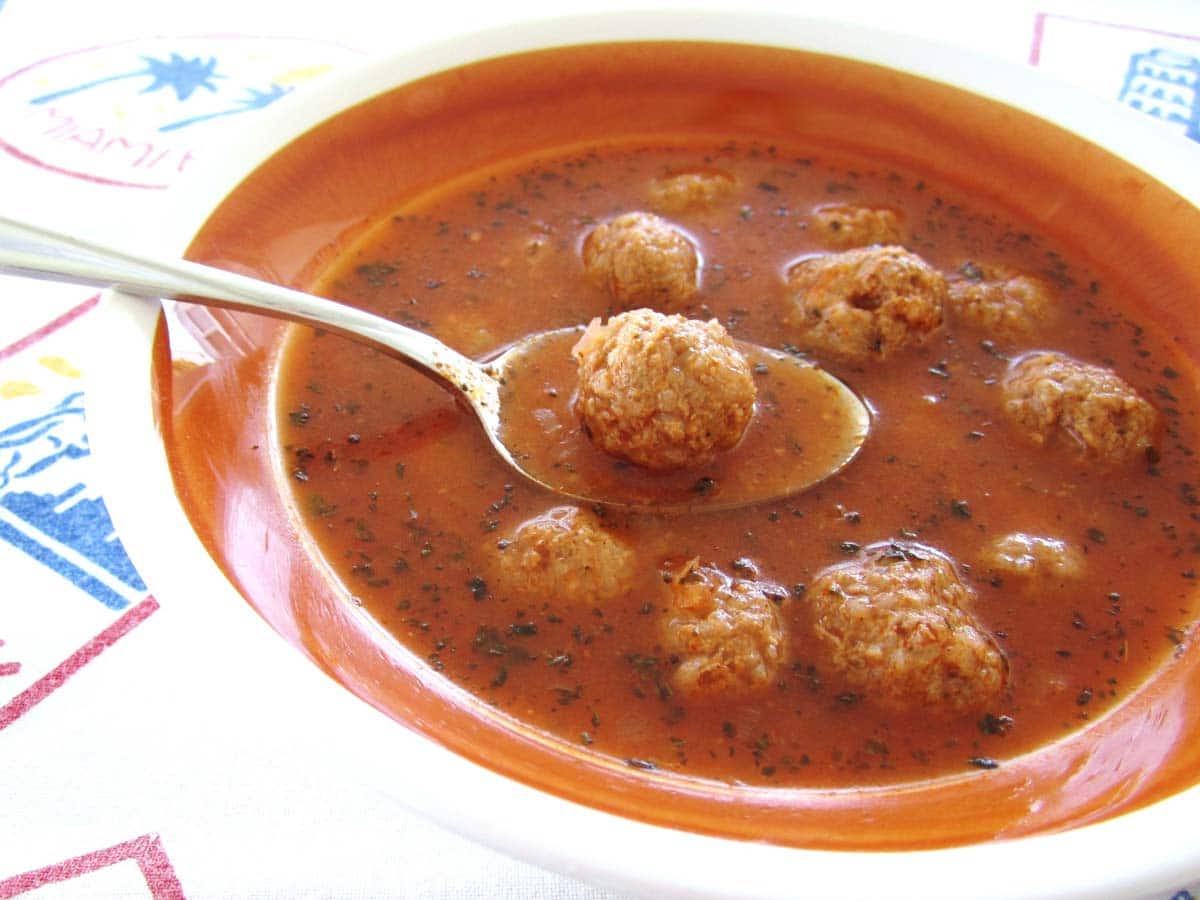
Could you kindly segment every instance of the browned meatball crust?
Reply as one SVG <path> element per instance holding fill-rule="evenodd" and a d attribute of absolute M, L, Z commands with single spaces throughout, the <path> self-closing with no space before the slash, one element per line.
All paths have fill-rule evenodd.
<path fill-rule="evenodd" d="M 497 543 L 498 570 L 504 589 L 516 595 L 525 595 L 574 604 L 601 604 L 622 594 L 629 589 L 635 554 L 626 544 L 604 529 L 595 515 L 574 506 L 560 506 L 523 522 L 508 539 Z"/>
<path fill-rule="evenodd" d="M 605 452 L 655 470 L 671 470 L 701 464 L 738 443 L 753 414 L 756 390 L 750 365 L 718 321 L 703 322 L 641 308 L 615 316 L 604 325 L 594 319 L 573 349 L 580 377 L 575 407 L 593 443 Z"/>
<path fill-rule="evenodd" d="M 716 170 L 691 170 L 668 174 L 656 179 L 651 186 L 649 193 L 650 204 L 657 210 L 672 214 L 710 210 L 731 196 L 737 181 L 727 173 Z"/>
<path fill-rule="evenodd" d="M 930 547 L 911 543 L 885 542 L 867 547 L 857 559 L 826 568 L 813 582 L 808 591 L 815 635 L 830 661 L 852 689 L 880 705 L 894 709 L 957 714 L 981 711 L 999 699 L 1007 684 L 1008 663 L 996 640 L 968 610 L 975 596 L 950 559 Z"/>
<path fill-rule="evenodd" d="M 813 231 L 829 246 L 837 248 L 865 247 L 871 245 L 895 245 L 903 242 L 904 235 L 898 215 L 891 209 L 866 207 L 850 204 L 826 204 L 814 209 L 811 218 Z"/>
<path fill-rule="evenodd" d="M 690 560 L 667 585 L 668 603 L 662 626 L 663 649 L 677 664 L 672 675 L 673 686 L 686 696 L 741 695 L 771 685 L 787 653 L 786 632 L 779 605 L 786 593 L 780 586 L 754 580 L 732 578 L 715 567 L 699 565 L 698 560 Z"/>
<path fill-rule="evenodd" d="M 855 361 L 886 357 L 902 347 L 920 343 L 942 323 L 947 291 L 945 278 L 916 255 L 895 245 L 857 249 L 806 259 L 792 266 L 786 279 L 791 303 L 787 321 L 799 332 L 800 340 L 812 349 Z"/>
<path fill-rule="evenodd" d="M 954 317 L 959 321 L 991 336 L 1008 339 L 1027 336 L 1052 321 L 1056 310 L 1056 298 L 1050 286 L 1042 280 L 1002 265 L 981 265 L 966 262 L 949 280 L 949 306 Z"/>
<path fill-rule="evenodd" d="M 1024 355 L 1013 361 L 1003 379 L 1004 408 L 1011 420 L 1037 444 L 1066 443 L 1087 459 L 1116 464 L 1125 463 L 1144 456 L 1153 445 L 1159 416 L 1153 406 L 1139 395 L 1135 389 L 1110 369 L 1080 361 L 1061 353 L 1040 351 Z"/>
<path fill-rule="evenodd" d="M 687 301 L 698 291 L 700 259 L 697 249 L 680 228 L 656 215 L 640 211 L 623 214 L 597 226 L 587 235 L 582 246 L 582 258 L 585 271 L 592 281 L 605 288 L 621 307 L 645 306 L 665 307 Z"/>

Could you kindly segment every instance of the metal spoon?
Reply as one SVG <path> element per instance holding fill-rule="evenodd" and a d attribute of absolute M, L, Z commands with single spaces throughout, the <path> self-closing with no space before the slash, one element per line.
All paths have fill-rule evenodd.
<path fill-rule="evenodd" d="M 817 439 L 817 452 L 794 452 L 778 466 L 747 466 L 725 463 L 720 480 L 700 472 L 687 472 L 663 479 L 616 464 L 591 470 L 604 476 L 591 483 L 581 482 L 577 467 L 556 465 L 535 453 L 515 453 L 505 442 L 508 401 L 523 366 L 535 365 L 540 353 L 567 353 L 579 329 L 562 329 L 529 336 L 486 363 L 472 360 L 430 336 L 380 316 L 324 298 L 186 260 L 155 259 L 0 217 L 0 272 L 104 288 L 150 299 L 172 298 L 220 308 L 257 313 L 319 327 L 384 351 L 440 379 L 461 395 L 477 415 L 491 444 L 505 461 L 537 484 L 582 501 L 669 511 L 739 507 L 794 494 L 838 472 L 857 454 L 869 430 L 870 414 L 861 400 L 839 380 L 815 365 L 750 345 L 742 345 L 752 360 L 767 360 L 776 378 L 797 379 L 812 401 L 797 425 Z"/>

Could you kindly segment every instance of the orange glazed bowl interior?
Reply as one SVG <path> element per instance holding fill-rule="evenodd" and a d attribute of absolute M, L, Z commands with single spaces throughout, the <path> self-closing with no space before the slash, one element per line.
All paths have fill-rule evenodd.
<path fill-rule="evenodd" d="M 113 473 L 138 464 L 139 484 L 113 485 L 111 503 L 125 544 L 158 594 L 169 595 L 177 571 L 146 548 L 171 516 L 185 515 L 197 566 L 214 565 L 267 624 L 336 684 L 346 726 L 423 767 L 379 788 L 479 840 L 555 869 L 619 888 L 662 896 L 1151 896 L 1200 880 L 1200 845 L 1181 836 L 1200 813 L 1200 662 L 1192 624 L 1176 635 L 1179 646 L 1116 705 L 1059 738 L 989 769 L 970 769 L 923 779 L 821 788 L 735 783 L 640 767 L 581 742 L 556 737 L 460 687 L 387 632 L 321 558 L 291 499 L 278 393 L 287 324 L 182 306 L 166 322 L 117 293 L 107 298 L 115 344 L 150 355 L 149 378 L 134 351 L 99 383 L 94 414 L 97 453 Z M 712 14 L 634 14 L 528 23 L 380 60 L 325 84 L 280 111 L 273 130 L 230 156 L 201 225 L 188 236 L 188 258 L 303 289 L 411 198 L 509 161 L 640 141 L 737 139 L 767 145 L 815 147 L 913 172 L 1017 215 L 1051 235 L 1071 234 L 1117 283 L 1135 282 L 1153 305 L 1137 312 L 1173 340 L 1180 357 L 1194 367 L 1200 353 L 1193 303 L 1200 294 L 1200 217 L 1186 143 L 1028 72 L 919 42 L 813 20 Z M 130 417 L 153 415 L 159 437 L 129 451 Z M 173 487 L 153 496 L 153 471 L 169 472 Z M 518 803 L 500 810 L 463 794 Z M 417 778 L 445 789 L 411 788 Z M 143 506 L 174 506 L 159 516 Z"/>

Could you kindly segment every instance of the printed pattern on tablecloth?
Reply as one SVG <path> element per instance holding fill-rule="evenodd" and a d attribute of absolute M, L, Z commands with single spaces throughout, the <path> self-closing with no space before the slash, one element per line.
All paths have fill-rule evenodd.
<path fill-rule="evenodd" d="M 128 897 L 143 896 L 150 900 L 183 900 L 184 893 L 159 837 L 151 834 L 141 836 L 123 843 L 4 879 L 0 881 L 0 900 L 22 895 L 34 900 L 49 890 L 60 900 L 66 896 L 93 897 L 115 896 Z M 71 882 L 70 889 L 65 888 L 65 882 Z"/>
<path fill-rule="evenodd" d="M 14 343 L 0 349 L 0 600 L 0 731 L 22 719 L 102 653 L 108 650 L 159 609 L 117 538 L 103 502 L 90 481 L 84 384 L 79 360 L 96 300 L 81 292 L 78 306 Z M 182 182 L 202 166 L 204 154 L 245 126 L 248 118 L 359 52 L 321 40 L 236 36 L 155 38 L 77 49 L 0 73 L 0 147 L 11 162 L 71 181 L 138 191 L 146 197 Z M 145 896 L 154 900 L 183 898 L 183 890 L 157 834 L 148 835 L 18 874 L 0 873 L 0 896 Z M 5 304 L 20 304 L 21 281 L 0 284 Z"/>
<path fill-rule="evenodd" d="M 1065 80 L 1079 84 L 1155 119 L 1192 140 L 1200 141 L 1200 36 L 1174 33 L 1052 14 L 1039 14 L 1029 61 L 1041 69 Z M 1079 47 L 1088 47 L 1088 53 L 1079 53 Z"/>
<path fill-rule="evenodd" d="M 39 590 L 37 603 L 10 603 L 0 627 L 0 729 L 6 727 L 59 687 L 69 677 L 158 608 L 115 535 L 104 504 L 88 480 L 85 405 L 81 375 L 71 353 L 72 340 L 95 301 L 91 300 L 0 352 L 0 551 L 15 551 L 34 567 L 7 581 L 34 592 L 30 579 L 66 579 L 79 591 Z M 350 48 L 314 40 L 229 35 L 143 39 L 75 50 L 27 64 L 0 77 L 0 148 L 18 161 L 74 179 L 126 188 L 169 188 L 188 176 L 211 142 L 239 127 L 246 116 L 267 107 L 328 70 L 361 54 Z M 20 297 L 4 297 L 6 304 L 20 303 Z"/>
<path fill-rule="evenodd" d="M 63 682 L 157 608 L 115 533 L 102 500 L 90 485 L 82 374 L 76 361 L 78 341 L 83 338 L 94 297 L 27 338 L 0 350 L 0 548 L 26 566 L 6 565 L 5 591 L 10 595 L 0 627 L 0 729 L 6 727 L 59 687 Z M 64 579 L 78 590 L 38 589 L 42 583 L 56 588 Z M 36 593 L 36 604 L 11 594 Z M 4 302 L 21 302 L 19 297 L 6 297 Z"/>
<path fill-rule="evenodd" d="M 36 167 L 97 183 L 145 189 L 165 189 L 185 178 L 211 145 L 222 122 L 238 128 L 235 122 L 284 98 L 298 86 L 360 54 L 346 47 L 311 40 L 225 36 L 145 39 L 77 50 L 31 63 L 0 78 L 0 148 L 17 159 Z"/>

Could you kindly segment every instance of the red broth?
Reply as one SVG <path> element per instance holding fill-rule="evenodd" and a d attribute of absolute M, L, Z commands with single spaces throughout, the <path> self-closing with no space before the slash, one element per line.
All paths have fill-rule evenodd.
<path fill-rule="evenodd" d="M 1200 288 L 1191 257 L 1200 215 L 1177 196 L 1104 152 L 1038 120 L 934 83 L 823 55 L 731 45 L 631 44 L 562 49 L 493 60 L 429 77 L 356 106 L 280 151 L 221 204 L 188 251 L 191 258 L 330 293 L 430 330 L 475 354 L 534 331 L 606 312 L 605 296 L 579 282 L 574 243 L 591 217 L 640 206 L 646 177 L 709 156 L 744 173 L 742 195 L 719 223 L 685 222 L 707 254 L 703 288 L 689 314 L 721 318 L 737 336 L 778 347 L 790 340 L 779 320 L 783 266 L 811 246 L 800 221 L 815 202 L 889 203 L 905 212 L 911 247 L 941 268 L 1002 259 L 1052 280 L 1060 294 L 1060 319 L 1032 343 L 1112 365 L 1156 405 L 1169 425 L 1158 464 L 1107 474 L 1031 448 L 996 413 L 996 378 L 1018 348 L 949 326 L 884 368 L 832 366 L 880 411 L 864 453 L 839 477 L 792 501 L 692 521 L 612 514 L 605 521 L 648 560 L 688 551 L 728 569 L 744 556 L 786 586 L 793 656 L 778 690 L 757 706 L 686 707 L 656 693 L 651 628 L 617 629 L 654 616 L 631 597 L 563 624 L 542 604 L 509 602 L 479 568 L 491 541 L 555 501 L 499 468 L 471 419 L 437 387 L 371 352 L 249 316 L 219 316 L 231 344 L 200 370 L 182 363 L 160 339 L 156 372 L 161 422 L 180 497 L 211 554 L 268 622 L 354 693 L 425 735 L 505 775 L 590 806 L 672 827 L 800 846 L 854 848 L 935 847 L 1058 829 L 1132 809 L 1196 782 L 1200 708 L 1193 640 L 1195 333 L 1191 308 Z M 939 726 L 841 701 L 833 678 L 810 670 L 802 584 L 871 541 L 910 534 L 956 557 L 978 594 L 977 612 L 1010 654 L 1014 694 L 994 711 L 1012 727 L 981 729 L 978 716 Z M 984 541 L 1013 528 L 1058 535 L 1086 553 L 1087 582 L 1070 590 L 1016 591 L 977 566 Z M 605 189 L 567 195 L 560 176 L 542 215 L 557 241 L 540 270 L 521 255 L 527 238 L 548 233 L 505 199 L 524 190 L 522 174 L 584 170 Z M 493 650 L 520 640 L 529 659 L 500 676 Z M 660 588 L 645 571 L 636 593 Z"/>
<path fill-rule="evenodd" d="M 856 365 L 820 360 L 867 399 L 876 413 L 868 445 L 846 471 L 808 493 L 742 510 L 665 516 L 604 509 L 605 527 L 637 552 L 631 589 L 611 604 L 582 603 L 569 596 L 527 597 L 497 574 L 496 549 L 521 523 L 564 501 L 525 482 L 493 455 L 473 419 L 445 391 L 384 355 L 298 328 L 281 364 L 280 433 L 296 505 L 323 556 L 350 592 L 385 628 L 440 672 L 497 708 L 558 737 L 635 766 L 730 783 L 829 788 L 907 782 L 1000 765 L 1081 728 L 1122 701 L 1179 648 L 1195 614 L 1193 595 L 1200 544 L 1193 470 L 1197 402 L 1183 363 L 1162 335 L 1133 318 L 1121 290 L 1084 248 L 1058 242 L 985 202 L 949 191 L 916 172 L 805 148 L 729 139 L 711 142 L 640 142 L 548 153 L 477 173 L 411 200 L 341 255 L 318 283 L 318 291 L 428 331 L 468 354 L 483 354 L 530 334 L 613 313 L 612 297 L 585 279 L 577 247 L 591 223 L 646 205 L 654 181 L 668 173 L 714 167 L 733 176 L 739 190 L 708 209 L 674 216 L 698 242 L 705 260 L 702 288 L 685 312 L 722 321 L 735 337 L 781 349 L 801 340 L 786 322 L 785 270 L 798 257 L 827 251 L 809 213 L 830 200 L 897 209 L 908 230 L 906 245 L 948 273 L 968 262 L 1006 264 L 1050 283 L 1059 308 L 1052 324 L 1018 342 L 950 321 L 922 348 Z M 1000 639 L 1011 666 L 1011 693 L 978 716 L 880 710 L 820 663 L 806 615 L 805 587 L 823 567 L 857 556 L 864 545 L 890 539 L 919 540 L 956 558 L 978 594 L 976 614 Z M 791 592 L 782 603 L 792 654 L 771 688 L 749 698 L 697 700 L 673 692 L 660 630 L 666 599 L 662 573 L 670 561 L 694 557 L 732 573 L 751 567 Z M 1082 461 L 1063 446 L 1036 447 L 1005 420 L 998 381 L 1011 357 L 1031 348 L 1058 350 L 1115 367 L 1156 405 L 1169 424 L 1158 458 L 1113 468 Z M 990 540 L 1014 530 L 1060 539 L 1084 559 L 1084 577 L 1025 580 L 989 568 L 984 551 Z M 538 376 L 544 411 L 519 445 L 552 444 L 560 432 L 581 431 L 571 409 L 572 373 L 568 366 Z M 786 416 L 754 426 L 787 430 Z"/>

